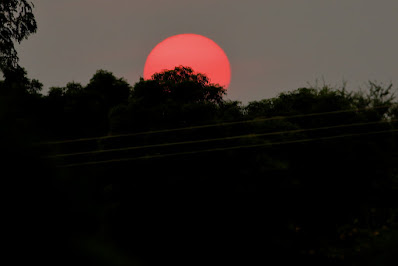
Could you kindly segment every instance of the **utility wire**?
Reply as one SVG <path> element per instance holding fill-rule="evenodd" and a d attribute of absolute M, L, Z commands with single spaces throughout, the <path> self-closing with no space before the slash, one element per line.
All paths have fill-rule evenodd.
<path fill-rule="evenodd" d="M 394 130 L 388 130 L 362 133 L 348 134 L 333 136 L 317 138 L 311 138 L 298 140 L 277 142 L 247 145 L 241 145 L 222 148 L 218 148 L 202 150 L 176 153 L 143 156 L 139 157 L 126 158 L 106 160 L 102 161 L 97 161 L 81 163 L 69 164 L 60 166 L 58 167 L 67 168 L 82 166 L 89 166 L 101 164 L 106 164 L 118 162 L 123 162 L 141 160 L 154 159 L 185 155 L 190 155 L 204 153 L 212 152 L 233 150 L 247 148 L 263 147 L 268 146 L 279 145 L 300 143 L 304 143 L 314 141 L 320 141 L 336 139 L 348 137 L 354 137 L 359 136 L 380 134 L 387 133 L 398 132 L 398 128 Z"/>
<path fill-rule="evenodd" d="M 114 138 L 127 137 L 164 133 L 182 131 L 188 130 L 201 129 L 215 127 L 228 126 L 248 123 L 255 123 L 267 121 L 297 118 L 306 117 L 327 115 L 343 113 L 352 112 L 371 110 L 375 109 L 388 108 L 396 104 L 381 106 L 372 107 L 349 109 L 335 111 L 304 114 L 285 116 L 278 116 L 266 118 L 256 118 L 251 120 L 230 122 L 225 122 L 213 124 L 201 125 L 197 126 L 185 127 L 171 129 L 157 130 L 142 132 L 126 134 L 122 134 L 106 136 L 101 137 L 85 138 L 69 140 L 55 141 L 44 142 L 38 143 L 41 145 L 52 145 L 79 142 L 99 140 L 110 139 Z"/>
<path fill-rule="evenodd" d="M 259 134 L 250 134 L 228 137 L 208 139 L 188 141 L 177 142 L 157 144 L 137 146 L 135 146 L 124 148 L 109 149 L 99 150 L 84 152 L 71 153 L 65 154 L 60 154 L 47 157 L 52 158 L 69 157 L 73 156 L 94 154 L 101 153 L 105 153 L 123 151 L 151 148 L 166 147 L 171 146 L 191 144 L 205 143 L 219 141 L 228 140 L 232 140 L 246 138 L 254 138 L 259 137 L 276 135 L 292 133 L 296 133 L 312 131 L 321 130 L 341 128 L 350 127 L 355 127 L 369 125 L 380 124 L 385 123 L 398 122 L 398 118 L 397 120 L 385 121 L 367 122 L 348 124 L 344 124 L 333 126 L 321 127 L 305 129 L 290 130 L 286 131 L 271 132 Z"/>

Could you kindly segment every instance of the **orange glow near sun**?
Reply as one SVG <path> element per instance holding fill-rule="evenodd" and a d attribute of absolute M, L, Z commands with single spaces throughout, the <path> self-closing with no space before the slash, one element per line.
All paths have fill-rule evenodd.
<path fill-rule="evenodd" d="M 230 83 L 231 77 L 231 72 L 229 60 L 225 53 L 215 42 L 208 38 L 197 34 L 180 34 L 168 38 L 159 43 L 151 52 L 147 58 L 144 69 L 144 79 L 150 79 L 154 73 L 172 69 L 178 66 L 183 66 L 190 67 L 196 72 L 206 74 L 209 78 L 211 83 L 217 83 L 227 89 Z"/>

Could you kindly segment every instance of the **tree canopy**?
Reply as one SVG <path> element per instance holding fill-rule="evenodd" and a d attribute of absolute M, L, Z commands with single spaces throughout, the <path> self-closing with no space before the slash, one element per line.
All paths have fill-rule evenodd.
<path fill-rule="evenodd" d="M 54 127 L 56 134 L 70 137 L 100 135 L 107 134 L 109 125 L 108 118 L 111 109 L 118 105 L 127 104 L 131 91 L 131 87 L 124 79 L 115 77 L 113 73 L 103 70 L 98 70 L 93 76 L 88 84 L 84 86 L 80 83 L 70 82 L 64 87 L 54 87 L 50 88 L 49 93 L 45 100 L 47 107 L 53 111 L 47 117 Z"/>
<path fill-rule="evenodd" d="M 10 249 L 5 252 L 23 264 L 39 261 L 44 265 L 70 265 L 77 261 L 89 265 L 133 265 L 137 260 L 146 265 L 157 265 L 171 262 L 175 265 L 267 264 L 277 261 L 282 264 L 329 265 L 397 265 L 396 246 L 398 239 L 398 143 L 397 132 L 398 106 L 392 86 L 371 82 L 366 91 L 350 92 L 343 88 L 309 86 L 245 104 L 224 99 L 226 89 L 210 82 L 207 76 L 184 66 L 154 74 L 150 80 L 141 79 L 131 87 L 126 80 L 106 70 L 98 70 L 86 85 L 72 81 L 63 86 L 50 88 L 47 95 L 42 94 L 42 83 L 30 77 L 19 64 L 14 42 L 20 42 L 36 31 L 36 22 L 32 13 L 33 4 L 25 0 L 0 0 L 0 68 L 6 78 L 0 81 L 0 138 L 4 207 L 1 214 L 5 223 L 4 241 Z"/>
<path fill-rule="evenodd" d="M 128 103 L 123 106 L 119 106 L 113 110 L 110 115 L 111 119 L 111 131 L 128 131 L 132 130 L 136 131 L 153 128 L 158 128 L 166 126 L 180 126 L 214 120 L 217 115 L 218 110 L 223 108 L 225 102 L 222 97 L 226 94 L 225 89 L 219 85 L 210 83 L 209 78 L 205 75 L 201 73 L 197 73 L 189 67 L 180 66 L 173 69 L 154 74 L 150 80 L 145 80 L 142 78 L 133 86 Z"/>
<path fill-rule="evenodd" d="M 210 83 L 209 79 L 205 74 L 199 73 L 195 73 L 193 69 L 189 67 L 179 66 L 172 70 L 166 70 L 162 72 L 154 74 L 150 80 L 145 80 L 141 78 L 139 82 L 135 84 L 132 96 L 143 101 L 156 103 L 169 101 L 169 100 L 181 103 L 191 103 L 206 102 L 219 104 L 223 101 L 223 97 L 226 93 L 225 89 L 219 85 Z"/>
<path fill-rule="evenodd" d="M 27 38 L 37 30 L 37 24 L 33 12 L 33 3 L 23 0 L 1 0 L 0 3 L 0 70 L 4 71 L 4 69 L 9 68 L 14 69 L 18 67 L 18 55 L 14 45 L 14 41 L 20 43 L 22 40 Z"/>
<path fill-rule="evenodd" d="M 308 262 L 316 257 L 319 266 L 332 261 L 366 262 L 368 252 L 376 252 L 374 240 L 388 252 L 394 242 L 394 213 L 398 210 L 392 199 L 398 183 L 397 139 L 392 130 L 396 128 L 397 106 L 392 87 L 370 82 L 367 92 L 349 92 L 343 88 L 309 87 L 282 93 L 275 97 L 243 104 L 223 99 L 226 92 L 222 87 L 209 83 L 206 76 L 184 67 L 155 74 L 151 80 L 140 80 L 133 87 L 107 70 L 98 70 L 86 85 L 71 81 L 64 86 L 50 88 L 48 95 L 42 95 L 40 81 L 28 79 L 26 71 L 12 71 L 0 85 L 0 92 L 14 92 L 14 101 L 9 101 L 11 93 L 0 93 L 0 113 L 6 133 L 2 139 L 3 152 L 9 153 L 7 167 L 19 169 L 18 175 L 26 177 L 43 172 L 38 162 L 42 156 L 51 157 L 44 165 L 55 166 L 44 185 L 30 181 L 24 191 L 38 191 L 47 196 L 55 177 L 59 183 L 54 193 L 71 200 L 47 202 L 48 206 L 67 206 L 57 212 L 69 229 L 66 233 L 57 232 L 56 237 L 85 232 L 89 235 L 99 235 L 125 250 L 133 250 L 133 256 L 150 259 L 153 266 L 160 262 L 150 256 L 154 251 L 170 259 L 189 260 L 197 255 L 201 245 L 214 249 L 225 260 L 231 250 L 242 261 L 258 247 L 262 252 L 255 252 L 255 258 L 290 256 L 286 260 Z M 52 140 L 56 143 L 38 145 L 46 151 L 31 156 L 33 148 L 24 143 L 35 133 L 43 140 Z M 258 246 L 253 235 L 264 239 L 264 246 Z M 173 250 L 183 250 L 187 257 L 183 258 Z M 219 242 L 208 241 L 219 235 Z M 378 233 L 392 238 L 378 238 Z M 211 259 L 207 251 L 203 258 Z"/>

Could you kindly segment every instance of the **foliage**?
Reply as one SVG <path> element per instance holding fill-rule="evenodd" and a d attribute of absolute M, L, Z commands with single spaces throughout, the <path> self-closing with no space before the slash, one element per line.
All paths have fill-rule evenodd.
<path fill-rule="evenodd" d="M 134 85 L 129 102 L 123 113 L 119 107 L 117 112 L 112 112 L 111 117 L 112 133 L 131 131 L 145 130 L 168 126 L 186 126 L 197 123 L 203 123 L 212 121 L 216 116 L 217 111 L 224 104 L 223 96 L 226 92 L 222 87 L 210 83 L 206 75 L 199 73 L 195 73 L 191 68 L 181 66 L 171 70 L 166 70 L 160 73 L 155 73 L 149 81 L 142 78 Z M 123 125 L 118 124 L 119 121 L 129 122 Z"/>
<path fill-rule="evenodd" d="M 35 125 L 42 120 L 44 108 L 43 101 L 44 100 L 40 92 L 43 86 L 37 79 L 29 79 L 25 70 L 20 67 L 12 71 L 6 70 L 7 75 L 5 80 L 0 81 L 0 121 L 2 121 L 2 128 L 6 131 L 11 131 L 28 130 L 35 131 L 39 128 Z"/>
<path fill-rule="evenodd" d="M 90 81 L 86 86 L 73 82 L 68 83 L 65 87 L 54 87 L 50 88 L 48 96 L 46 98 L 46 103 L 49 109 L 54 111 L 47 117 L 53 126 L 53 130 L 56 136 L 72 137 L 85 136 L 102 135 L 108 133 L 108 115 L 113 107 L 127 103 L 131 89 L 130 85 L 122 78 L 116 78 L 111 72 L 103 70 L 98 70 L 93 76 Z"/>
<path fill-rule="evenodd" d="M 151 80 L 146 81 L 142 79 L 134 86 L 133 97 L 138 99 L 147 100 L 153 97 L 155 101 L 165 102 L 169 100 L 181 103 L 189 103 L 206 102 L 218 104 L 222 102 L 222 98 L 226 92 L 222 87 L 210 83 L 208 77 L 205 75 L 200 73 L 196 73 L 189 67 L 180 66 L 175 68 L 174 70 L 167 70 L 153 75 Z"/>
<path fill-rule="evenodd" d="M 25 0 L 1 0 L 0 3 L 0 70 L 4 71 L 6 68 L 13 69 L 18 68 L 18 57 L 17 52 L 14 46 L 14 42 L 21 43 L 22 40 L 28 38 L 31 34 L 36 32 L 37 28 L 37 24 L 33 12 L 33 4 Z"/>
<path fill-rule="evenodd" d="M 29 94 L 34 95 L 39 95 L 42 89 L 43 85 L 39 80 L 35 79 L 30 80 L 27 76 L 27 71 L 23 68 L 19 67 L 15 69 L 6 69 L 4 72 L 5 76 L 5 80 L 1 81 L 2 87 L 0 93 L 4 95 L 6 94 L 11 95 L 11 94 L 17 97 L 22 97 Z"/>
<path fill-rule="evenodd" d="M 25 70 L 10 72 L 0 84 L 0 115 L 4 130 L 0 131 L 3 151 L 7 157 L 7 169 L 24 178 L 6 180 L 23 194 L 13 208 L 25 210 L 30 216 L 43 218 L 24 229 L 21 234 L 33 238 L 43 236 L 51 243 L 53 258 L 73 253 L 69 260 L 81 260 L 88 264 L 99 261 L 109 265 L 138 258 L 150 266 L 172 260 L 174 265 L 203 264 L 215 258 L 220 259 L 216 263 L 248 263 L 278 259 L 288 263 L 359 265 L 379 264 L 388 265 L 396 261 L 393 248 L 397 238 L 396 214 L 398 209 L 396 195 L 398 170 L 396 133 L 387 132 L 396 127 L 397 108 L 392 85 L 369 83 L 368 92 L 348 92 L 342 89 L 308 87 L 282 93 L 276 97 L 252 102 L 248 104 L 223 99 L 224 89 L 208 83 L 206 76 L 194 73 L 192 69 L 181 67 L 154 75 L 152 80 L 141 80 L 132 87 L 124 80 L 105 70 L 97 71 L 86 86 L 72 81 L 63 87 L 52 87 L 47 95 L 40 94 L 42 86 L 39 81 L 29 79 Z M 60 143 L 33 145 L 28 142 L 59 139 Z M 43 173 L 43 179 L 34 182 L 29 177 Z M 43 224 L 55 214 L 56 218 L 48 228 Z M 68 164 L 86 163 L 90 164 L 64 168 Z M 30 206 L 22 205 L 28 196 Z M 79 137 L 79 141 L 61 141 Z M 386 131 L 383 135 L 368 133 Z M 42 206 L 36 214 L 34 206 Z M 31 228 L 41 228 L 38 234 Z M 71 245 L 63 244 L 66 238 Z"/>
<path fill-rule="evenodd" d="M 322 89 L 318 90 L 314 88 L 300 88 L 294 91 L 281 93 L 278 97 L 270 99 L 266 99 L 259 101 L 250 102 L 246 108 L 246 112 L 250 117 L 267 116 L 288 115 L 312 113 L 326 112 L 331 111 L 354 108 L 351 98 L 351 94 L 343 90 L 334 90 L 328 87 L 323 87 Z"/>
<path fill-rule="evenodd" d="M 98 70 L 91 79 L 89 83 L 85 89 L 91 96 L 97 98 L 108 109 L 113 107 L 119 104 L 127 103 L 131 90 L 130 86 L 127 81 L 122 78 L 116 78 L 111 72 L 103 70 Z"/>

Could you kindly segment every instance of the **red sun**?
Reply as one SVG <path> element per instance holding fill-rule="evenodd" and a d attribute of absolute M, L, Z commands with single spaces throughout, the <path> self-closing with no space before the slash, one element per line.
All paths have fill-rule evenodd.
<path fill-rule="evenodd" d="M 231 72 L 229 60 L 222 48 L 209 38 L 195 34 L 180 34 L 168 38 L 159 43 L 151 52 L 147 58 L 144 69 L 144 79 L 150 79 L 154 73 L 173 69 L 178 66 L 183 66 L 190 67 L 197 73 L 203 73 L 209 78 L 211 83 L 219 84 L 220 85 L 227 89 L 230 83 L 231 77 Z"/>

